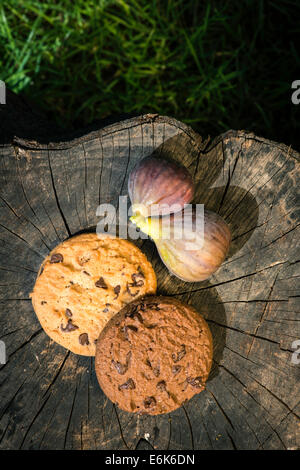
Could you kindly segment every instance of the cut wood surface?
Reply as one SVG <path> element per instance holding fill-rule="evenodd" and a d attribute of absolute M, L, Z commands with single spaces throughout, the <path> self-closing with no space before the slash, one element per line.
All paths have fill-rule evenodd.
<path fill-rule="evenodd" d="M 300 443 L 299 366 L 291 360 L 296 349 L 292 342 L 300 339 L 299 304 L 299 207 L 297 196 L 299 185 L 299 154 L 290 148 L 243 131 L 229 131 L 214 139 L 205 141 L 189 127 L 169 117 L 148 114 L 118 122 L 69 140 L 54 137 L 50 142 L 40 139 L 38 119 L 30 136 L 26 127 L 19 135 L 16 128 L 8 143 L 7 132 L 12 113 L 1 108 L 0 159 L 0 338 L 7 347 L 7 363 L 0 368 L 0 448 L 6 449 L 297 449 Z M 170 275 L 160 260 L 154 244 L 149 240 L 136 241 L 152 262 L 158 278 L 158 293 L 179 298 L 195 307 L 207 319 L 214 338 L 214 365 L 205 390 L 175 412 L 153 417 L 139 416 L 121 411 L 106 398 L 97 383 L 93 358 L 74 355 L 50 340 L 41 328 L 29 299 L 40 264 L 49 251 L 63 240 L 82 231 L 93 231 L 99 220 L 95 212 L 99 203 L 109 202 L 118 206 L 118 195 L 126 195 L 128 175 L 138 160 L 153 153 L 181 161 L 191 172 L 196 182 L 195 203 L 201 203 L 223 216 L 232 230 L 233 240 L 227 259 L 218 271 L 206 282 L 186 283 Z"/>

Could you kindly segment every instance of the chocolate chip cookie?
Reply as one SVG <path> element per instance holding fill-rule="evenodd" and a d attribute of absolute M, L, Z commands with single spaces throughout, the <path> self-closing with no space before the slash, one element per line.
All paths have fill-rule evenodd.
<path fill-rule="evenodd" d="M 110 237 L 106 235 L 101 238 L 96 234 L 83 234 L 69 239 L 57 246 L 44 261 L 41 267 L 31 296 L 34 309 L 42 326 L 47 334 L 55 341 L 66 348 L 77 354 L 91 356 L 95 355 L 95 344 L 100 332 L 111 317 L 119 311 L 125 305 L 133 300 L 146 294 L 154 294 L 156 290 L 156 278 L 154 270 L 141 250 L 127 240 Z"/>
<path fill-rule="evenodd" d="M 126 411 L 153 415 L 170 412 L 179 407 L 193 396 L 203 390 L 211 368 L 213 347 L 211 334 L 208 325 L 201 315 L 192 307 L 173 298 L 160 296 L 148 296 L 141 299 L 134 301 L 127 305 L 109 321 L 101 333 L 97 342 L 95 365 L 97 377 L 100 385 L 107 396 L 122 409 Z"/>

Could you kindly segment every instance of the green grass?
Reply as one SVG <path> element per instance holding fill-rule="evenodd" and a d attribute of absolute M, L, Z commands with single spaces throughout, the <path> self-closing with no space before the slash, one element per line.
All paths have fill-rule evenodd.
<path fill-rule="evenodd" d="M 128 113 L 156 112 L 173 116 L 189 124 L 201 134 L 214 136 L 230 128 L 251 130 L 260 135 L 295 146 L 299 145 L 298 126 L 300 107 L 291 104 L 291 82 L 300 78 L 299 33 L 300 29 L 298 0 L 249 1 L 231 0 L 205 2 L 197 0 L 45 0 L 4 0 L 0 5 L 0 78 L 16 93 L 22 92 L 34 101 L 62 126 L 72 129 L 84 126 L 107 116 Z"/>

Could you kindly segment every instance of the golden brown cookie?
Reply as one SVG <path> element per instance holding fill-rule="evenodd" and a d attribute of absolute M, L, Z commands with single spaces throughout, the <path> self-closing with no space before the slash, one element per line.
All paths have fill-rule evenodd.
<path fill-rule="evenodd" d="M 96 234 L 83 234 L 69 239 L 57 246 L 47 257 L 42 264 L 31 296 L 34 309 L 45 332 L 55 341 L 66 348 L 77 354 L 91 356 L 95 355 L 95 343 L 101 331 L 110 318 L 120 310 L 124 305 L 141 296 L 155 293 L 157 284 L 154 270 L 141 250 L 127 240 L 110 237 L 106 235 L 101 238 Z"/>
<path fill-rule="evenodd" d="M 97 342 L 95 364 L 98 381 L 105 394 L 122 409 L 129 412 L 135 412 L 154 415 L 173 411 L 196 394 L 203 390 L 211 368 L 213 351 L 212 338 L 208 325 L 201 315 L 192 307 L 171 297 L 153 296 L 148 296 L 127 305 L 109 321 L 101 333 Z"/>

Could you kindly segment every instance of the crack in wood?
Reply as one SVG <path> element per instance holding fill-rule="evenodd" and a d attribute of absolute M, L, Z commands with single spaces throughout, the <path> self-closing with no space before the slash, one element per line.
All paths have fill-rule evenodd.
<path fill-rule="evenodd" d="M 48 395 L 48 396 L 44 401 L 41 406 L 38 410 L 34 417 L 30 423 L 25 433 L 20 445 L 19 449 L 21 450 L 31 429 L 39 416 L 41 415 L 42 411 L 47 403 L 50 397 L 50 395 Z"/>
<path fill-rule="evenodd" d="M 193 431 L 190 419 L 187 411 L 184 405 L 182 405 L 182 408 L 186 417 L 188 423 L 189 431 L 190 429 L 191 441 L 191 447 L 194 451 L 194 440 Z"/>
<path fill-rule="evenodd" d="M 54 182 L 54 178 L 51 164 L 49 150 L 47 154 L 48 156 L 48 161 L 51 178 L 51 181 L 54 194 L 56 202 L 57 207 L 61 216 L 68 234 L 71 236 L 71 232 L 63 212 L 62 208 L 61 208 L 58 196 Z"/>
<path fill-rule="evenodd" d="M 114 409 L 118 424 L 121 437 L 122 440 L 126 448 L 126 449 L 130 450 L 130 448 L 127 444 L 126 440 L 124 438 L 122 427 L 120 421 L 116 407 L 115 403 L 114 405 L 113 403 L 113 409 Z"/>
<path fill-rule="evenodd" d="M 76 397 L 78 388 L 77 383 L 76 384 L 73 399 L 71 408 L 67 424 L 65 434 L 63 448 L 65 451 L 66 447 L 67 439 L 72 417 Z M 78 376 L 76 376 L 76 372 L 78 367 L 79 360 L 78 359 L 77 363 L 74 375 L 75 375 L 76 379 L 76 383 L 79 380 L 80 383 L 80 375 Z"/>
<path fill-rule="evenodd" d="M 167 295 L 171 296 L 184 295 L 184 294 L 197 292 L 210 289 L 226 284 L 230 283 L 246 278 L 257 275 L 258 274 L 274 267 L 277 266 L 285 264 L 287 262 L 279 262 L 264 268 L 255 272 L 244 275 L 239 277 L 214 284 L 201 288 L 200 288 L 193 290 L 183 291 L 170 294 Z"/>
<path fill-rule="evenodd" d="M 26 239 L 22 238 L 22 237 L 5 226 L 1 224 L 0 223 L 0 227 L 4 228 L 7 231 L 11 234 L 13 235 L 26 244 L 28 248 L 40 257 L 44 256 L 43 255 L 37 251 L 28 243 Z M 6 241 L 4 240 L 3 240 L 4 242 Z"/>
<path fill-rule="evenodd" d="M 37 336 L 44 331 L 43 330 L 41 327 L 40 329 L 31 335 L 30 338 L 23 343 L 15 350 L 11 353 L 10 354 L 10 359 L 22 349 L 26 346 Z M 8 365 L 8 362 L 7 362 L 2 369 L 7 365 Z"/>
<path fill-rule="evenodd" d="M 235 432 L 235 428 L 232 422 L 224 410 L 219 402 L 216 398 L 212 391 L 207 388 L 208 391 L 212 396 L 217 405 L 221 411 L 222 415 L 224 416 L 226 420 L 229 424 L 233 431 L 234 430 Z"/>
<path fill-rule="evenodd" d="M 42 398 L 44 398 L 53 386 L 55 383 L 63 368 L 66 362 L 70 355 L 70 351 L 67 351 L 67 352 L 57 372 L 54 377 L 45 391 L 42 396 Z"/>
<path fill-rule="evenodd" d="M 275 243 L 279 240 L 281 239 L 296 229 L 300 226 L 300 224 L 297 224 L 297 225 L 280 236 L 273 240 L 268 244 L 262 247 L 264 249 Z"/>

